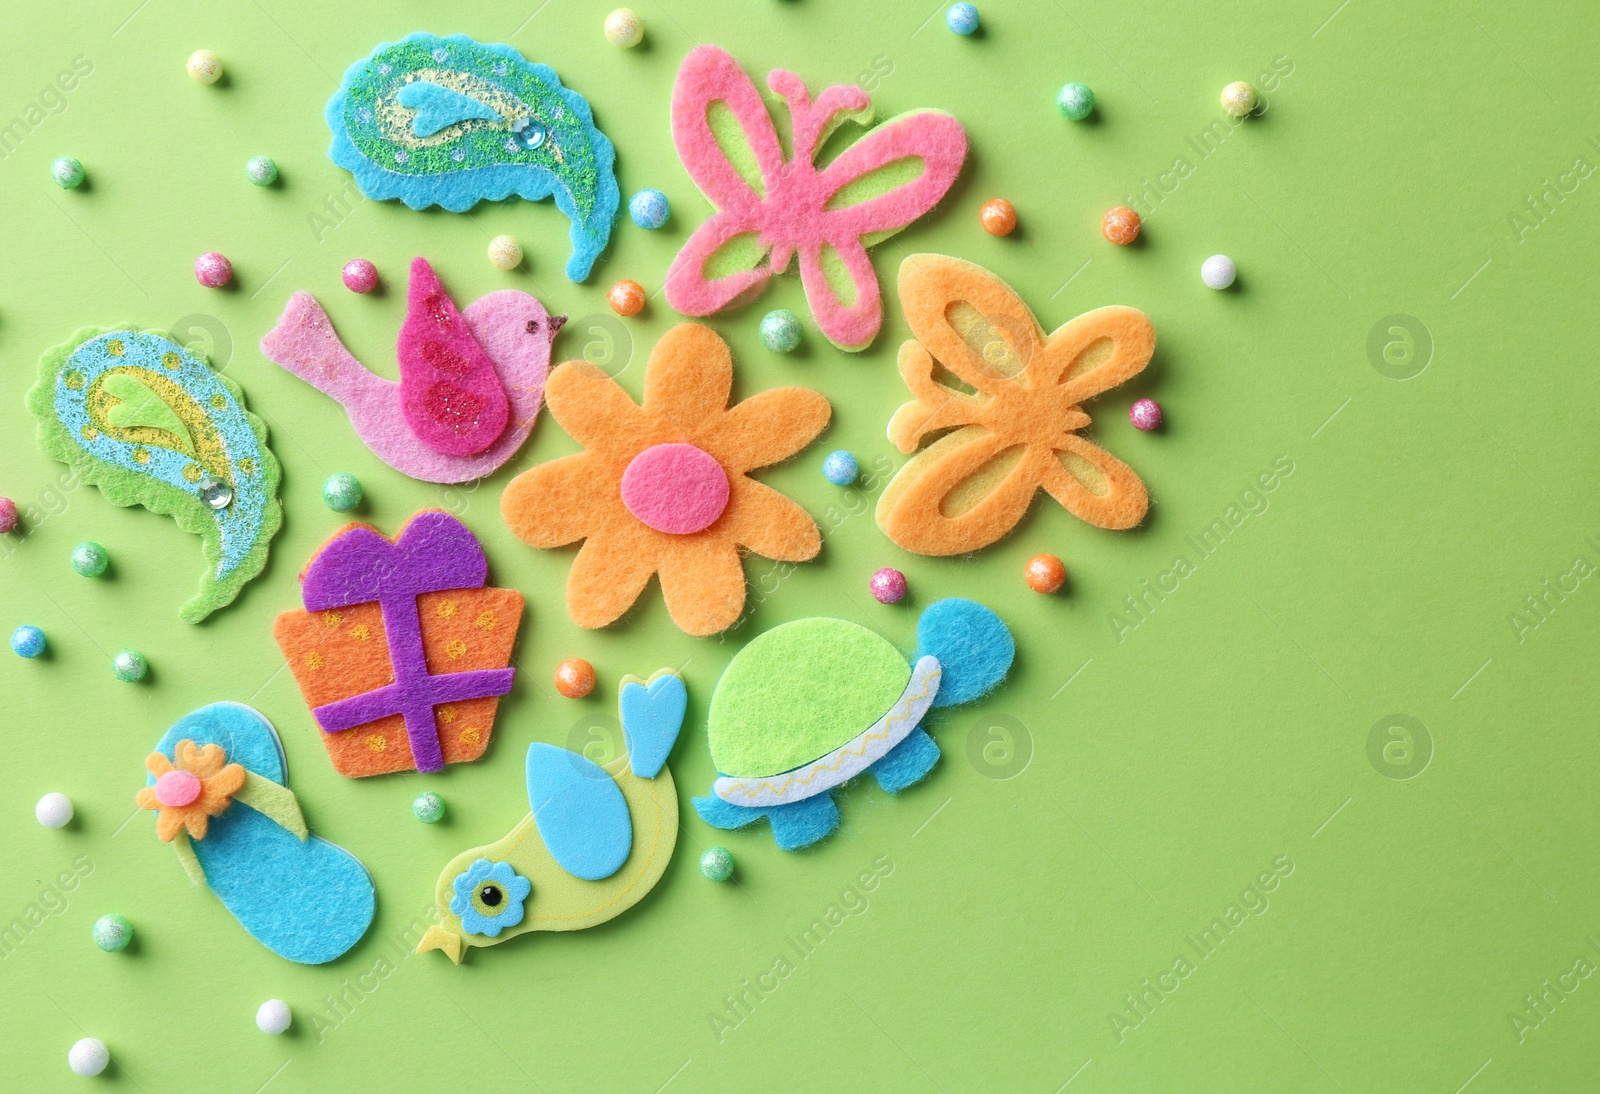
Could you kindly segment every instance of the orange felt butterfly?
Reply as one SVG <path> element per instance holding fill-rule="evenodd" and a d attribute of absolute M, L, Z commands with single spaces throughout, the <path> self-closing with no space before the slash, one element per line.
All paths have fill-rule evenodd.
<path fill-rule="evenodd" d="M 1156 343 L 1153 326 L 1144 314 L 1130 307 L 1107 306 L 1079 316 L 1046 336 L 1029 309 L 1002 280 L 975 264 L 944 256 L 921 254 L 906 258 L 899 271 L 899 298 L 915 338 L 901 345 L 899 371 L 915 398 L 898 409 L 889 426 L 889 438 L 902 452 L 911 453 L 930 435 L 943 433 L 902 467 L 880 498 L 875 518 L 889 538 L 904 549 L 924 555 L 954 555 L 987 546 L 1012 531 L 1040 487 L 1080 519 L 1105 529 L 1124 529 L 1138 524 L 1149 506 L 1145 484 L 1127 465 L 1078 433 L 1092 422 L 1079 404 L 1137 375 L 1147 365 Z"/>

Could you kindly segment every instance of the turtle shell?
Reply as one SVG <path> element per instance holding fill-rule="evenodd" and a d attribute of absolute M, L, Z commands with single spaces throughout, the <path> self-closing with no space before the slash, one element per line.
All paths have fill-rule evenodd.
<path fill-rule="evenodd" d="M 812 618 L 782 624 L 757 637 L 735 656 L 720 680 L 709 706 L 708 733 L 711 756 L 719 772 L 735 778 L 753 778 L 779 774 L 812 762 L 844 744 L 884 716 L 904 692 L 912 672 L 906 657 L 887 640 L 866 627 L 840 619 Z"/>

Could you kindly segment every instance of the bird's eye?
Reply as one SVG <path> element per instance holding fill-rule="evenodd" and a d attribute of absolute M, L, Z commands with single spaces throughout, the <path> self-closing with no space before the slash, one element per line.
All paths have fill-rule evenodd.
<path fill-rule="evenodd" d="M 491 909 L 496 909 L 505 901 L 505 892 L 496 884 L 484 884 L 478 891 L 477 895 L 480 902 L 485 906 Z"/>
<path fill-rule="evenodd" d="M 531 319 L 526 323 L 525 328 L 526 332 L 532 334 L 538 332 L 540 326 L 538 320 L 534 319 Z"/>

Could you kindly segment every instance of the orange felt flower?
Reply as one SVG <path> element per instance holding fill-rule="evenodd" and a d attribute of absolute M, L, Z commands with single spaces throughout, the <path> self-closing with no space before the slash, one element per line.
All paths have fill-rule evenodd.
<path fill-rule="evenodd" d="M 733 368 L 729 346 L 707 326 L 685 322 L 669 330 L 651 351 L 645 374 L 642 406 L 598 366 L 582 360 L 563 364 L 551 373 L 544 391 L 552 416 L 587 450 L 534 467 L 510 482 L 502 497 L 502 515 L 512 532 L 534 547 L 549 549 L 584 540 L 567 579 L 567 605 L 573 621 L 587 628 L 605 627 L 626 612 L 657 573 L 670 616 L 682 630 L 697 637 L 717 633 L 738 620 L 746 599 L 741 549 L 778 561 L 808 561 L 821 550 L 818 526 L 798 504 L 747 474 L 789 458 L 815 438 L 830 420 L 830 402 L 816 391 L 795 387 L 767 390 L 729 407 Z"/>
<path fill-rule="evenodd" d="M 185 827 L 191 839 L 202 839 L 206 835 L 210 818 L 223 812 L 246 781 L 247 773 L 242 764 L 227 763 L 224 749 L 215 743 L 199 747 L 190 739 L 178 741 L 174 752 L 176 763 L 157 751 L 147 756 L 146 767 L 156 781 L 155 786 L 142 788 L 136 796 L 140 808 L 158 810 L 158 837 L 165 842 L 171 842 Z"/>
<path fill-rule="evenodd" d="M 1079 404 L 1141 372 L 1155 346 L 1155 331 L 1145 314 L 1129 307 L 1104 307 L 1077 317 L 1046 337 L 1028 306 L 998 277 L 974 264 L 946 256 L 914 255 L 902 262 L 898 295 L 915 339 L 902 344 L 899 371 L 915 399 L 901 406 L 890 423 L 889 437 L 902 452 L 911 453 L 930 435 L 944 434 L 908 461 L 880 497 L 875 518 L 889 538 L 904 549 L 926 555 L 951 555 L 972 551 L 999 540 L 1013 529 L 1041 487 L 1079 518 L 1105 529 L 1136 526 L 1149 507 L 1145 485 L 1128 466 L 1078 433 L 1092 423 Z"/>

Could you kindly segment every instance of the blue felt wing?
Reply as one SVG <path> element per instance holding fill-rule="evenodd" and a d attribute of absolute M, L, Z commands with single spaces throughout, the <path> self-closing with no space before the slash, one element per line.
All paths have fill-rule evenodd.
<path fill-rule="evenodd" d="M 619 696 L 620 716 L 632 773 L 640 778 L 654 778 L 663 766 L 679 735 L 686 711 L 687 693 L 683 679 L 671 670 L 661 670 L 646 683 L 631 678 L 624 681 Z"/>
<path fill-rule="evenodd" d="M 528 797 L 540 837 L 556 863 L 573 876 L 594 882 L 611 876 L 624 864 L 631 850 L 632 826 L 626 801 L 615 781 L 600 767 L 578 753 L 538 741 L 529 747 L 526 763 Z"/>
<path fill-rule="evenodd" d="M 1014 639 L 1003 621 L 989 608 L 974 601 L 960 598 L 948 598 L 931 603 L 919 619 L 917 658 L 930 655 L 939 660 L 943 673 L 934 706 L 945 707 L 963 704 L 979 698 L 997 686 L 1008 673 L 1015 655 Z"/>
<path fill-rule="evenodd" d="M 265 815 L 238 801 L 210 821 L 207 835 L 191 845 L 209 886 L 250 934 L 283 958 L 303 964 L 323 964 L 343 955 L 364 935 L 375 913 L 375 887 L 363 864 L 343 848 L 317 837 L 303 840 Z M 184 717 L 163 736 L 156 749 L 171 758 L 179 740 L 222 745 L 228 759 L 273 782 L 285 784 L 286 772 L 280 743 L 271 724 L 255 710 L 242 704 L 223 702 L 201 708 Z"/>
<path fill-rule="evenodd" d="M 397 92 L 396 97 L 400 105 L 415 112 L 411 122 L 412 132 L 418 137 L 429 137 L 452 125 L 469 120 L 499 121 L 500 115 L 485 103 L 462 93 L 425 80 L 416 80 L 405 85 Z"/>

